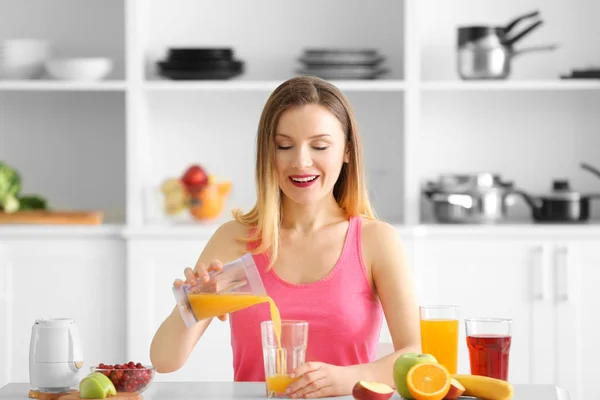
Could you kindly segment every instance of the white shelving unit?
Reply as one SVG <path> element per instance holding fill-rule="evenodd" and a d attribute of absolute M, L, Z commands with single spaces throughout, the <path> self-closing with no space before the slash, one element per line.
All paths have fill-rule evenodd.
<path fill-rule="evenodd" d="M 356 111 L 364 141 L 369 183 L 377 210 L 383 218 L 402 227 L 432 223 L 432 217 L 419 192 L 422 182 L 444 172 L 494 171 L 515 180 L 519 187 L 537 194 L 548 189 L 552 177 L 568 177 L 579 191 L 592 191 L 600 186 L 594 178 L 578 171 L 578 161 L 598 162 L 600 80 L 559 80 L 569 69 L 600 64 L 600 53 L 589 50 L 600 47 L 600 35 L 592 16 L 600 11 L 600 6 L 593 0 L 549 2 L 530 0 L 512 4 L 473 0 L 458 0 L 450 3 L 433 0 L 384 0 L 376 2 L 336 0 L 326 3 L 314 0 L 297 3 L 272 0 L 242 1 L 179 0 L 176 5 L 167 0 L 113 0 L 75 5 L 76 0 L 58 0 L 51 6 L 42 0 L 0 1 L 0 13 L 9 17 L 0 29 L 0 39 L 21 36 L 43 36 L 51 39 L 68 54 L 94 54 L 112 56 L 119 66 L 108 81 L 89 83 L 49 81 L 0 81 L 0 115 L 9 110 L 0 120 L 0 156 L 24 171 L 26 189 L 44 194 L 47 165 L 55 166 L 52 153 L 30 158 L 27 138 L 40 138 L 39 129 L 46 129 L 49 142 L 86 146 L 78 137 L 83 126 L 96 135 L 91 146 L 98 146 L 107 158 L 89 156 L 94 164 L 85 169 L 81 164 L 91 149 L 75 148 L 59 153 L 63 160 L 57 164 L 64 184 L 86 179 L 90 168 L 96 180 L 106 169 L 118 178 L 86 187 L 87 193 L 69 199 L 51 191 L 50 203 L 61 208 L 95 207 L 109 211 L 110 223 L 123 224 L 131 232 L 162 232 L 213 229 L 217 222 L 197 225 L 172 223 L 160 217 L 158 185 L 167 177 L 179 175 L 188 164 L 198 162 L 216 175 L 234 181 L 229 206 L 248 208 L 254 201 L 253 149 L 258 119 L 267 96 L 282 81 L 296 74 L 296 59 L 305 47 L 374 47 L 384 53 L 390 73 L 380 80 L 333 82 L 348 95 Z M 503 23 L 532 9 L 539 9 L 547 23 L 522 41 L 526 45 L 560 43 L 559 51 L 518 56 L 513 62 L 513 75 L 506 81 L 465 82 L 458 79 L 455 68 L 455 34 L 457 25 L 472 23 Z M 164 57 L 167 47 L 233 47 L 237 58 L 246 61 L 246 71 L 242 77 L 224 81 L 175 81 L 158 78 L 153 64 Z M 42 8 L 36 29 L 18 24 L 29 6 Z M 46 106 L 58 113 L 53 122 L 35 125 L 25 120 L 44 114 Z M 81 20 L 76 24 L 65 17 L 67 10 Z M 527 219 L 527 210 L 522 207 L 515 217 Z M 73 102 L 73 106 L 57 107 L 59 101 Z M 102 30 L 94 20 L 103 16 Z M 536 153 L 535 173 L 530 157 Z"/>

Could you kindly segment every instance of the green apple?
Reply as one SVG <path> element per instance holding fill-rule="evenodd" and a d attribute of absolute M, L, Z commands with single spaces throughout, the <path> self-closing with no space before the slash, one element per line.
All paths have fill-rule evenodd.
<path fill-rule="evenodd" d="M 436 358 L 430 354 L 422 354 L 412 352 L 408 353 L 405 353 L 398 357 L 394 364 L 393 371 L 394 382 L 399 395 L 406 399 L 414 399 L 410 393 L 406 384 L 406 377 L 411 367 L 417 364 L 425 362 L 432 362 L 437 363 Z"/>
<path fill-rule="evenodd" d="M 113 383 L 107 376 L 102 373 L 98 372 L 94 372 L 90 374 L 89 373 L 88 377 L 96 380 L 99 381 L 105 390 L 107 396 L 113 396 L 117 394 L 116 389 Z"/>
<path fill-rule="evenodd" d="M 104 399 L 110 396 L 116 395 L 116 391 L 114 385 L 109 378 L 100 373 L 92 373 L 83 379 L 79 384 L 80 396 L 83 399 Z"/>

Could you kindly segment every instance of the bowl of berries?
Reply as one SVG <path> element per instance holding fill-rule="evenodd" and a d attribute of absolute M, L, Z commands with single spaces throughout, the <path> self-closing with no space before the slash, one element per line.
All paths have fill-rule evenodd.
<path fill-rule="evenodd" d="M 91 372 L 98 372 L 103 374 L 109 378 L 114 385 L 117 392 L 135 392 L 140 394 L 148 388 L 154 377 L 155 373 L 155 367 L 129 361 L 131 362 L 124 364 L 117 364 L 113 365 L 101 363 L 97 366 L 90 367 Z"/>

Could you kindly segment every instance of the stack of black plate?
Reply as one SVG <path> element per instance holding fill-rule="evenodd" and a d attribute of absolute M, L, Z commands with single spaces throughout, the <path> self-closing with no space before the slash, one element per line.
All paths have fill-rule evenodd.
<path fill-rule="evenodd" d="M 374 49 L 317 49 L 306 49 L 299 60 L 304 66 L 297 72 L 303 75 L 311 75 L 326 79 L 375 79 L 389 71 L 380 65 L 386 59 Z"/>
<path fill-rule="evenodd" d="M 167 78 L 177 80 L 209 80 L 227 79 L 243 74 L 244 62 L 234 59 L 234 51 L 230 48 L 169 48 L 166 60 L 157 62 L 157 66 L 159 74 Z"/>

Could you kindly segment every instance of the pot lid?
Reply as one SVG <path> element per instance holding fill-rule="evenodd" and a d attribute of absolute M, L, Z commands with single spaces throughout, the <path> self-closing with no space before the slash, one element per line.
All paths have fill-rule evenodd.
<path fill-rule="evenodd" d="M 502 27 L 492 26 L 463 26 L 458 28 L 457 43 L 458 47 L 462 47 L 466 44 L 476 42 L 489 37 L 493 37 L 501 40 L 504 39 L 505 35 L 504 29 Z"/>
<path fill-rule="evenodd" d="M 473 191 L 484 189 L 501 188 L 510 186 L 510 184 L 502 181 L 501 177 L 497 174 L 484 172 L 485 173 L 465 174 L 444 174 L 440 175 L 437 181 L 431 182 L 428 183 L 429 189 L 444 192 L 448 192 L 457 193 Z"/>
<path fill-rule="evenodd" d="M 570 189 L 570 185 L 568 180 L 553 180 L 552 187 L 552 193 L 542 196 L 544 199 L 557 200 L 564 200 L 577 201 L 581 199 L 581 194 Z"/>

